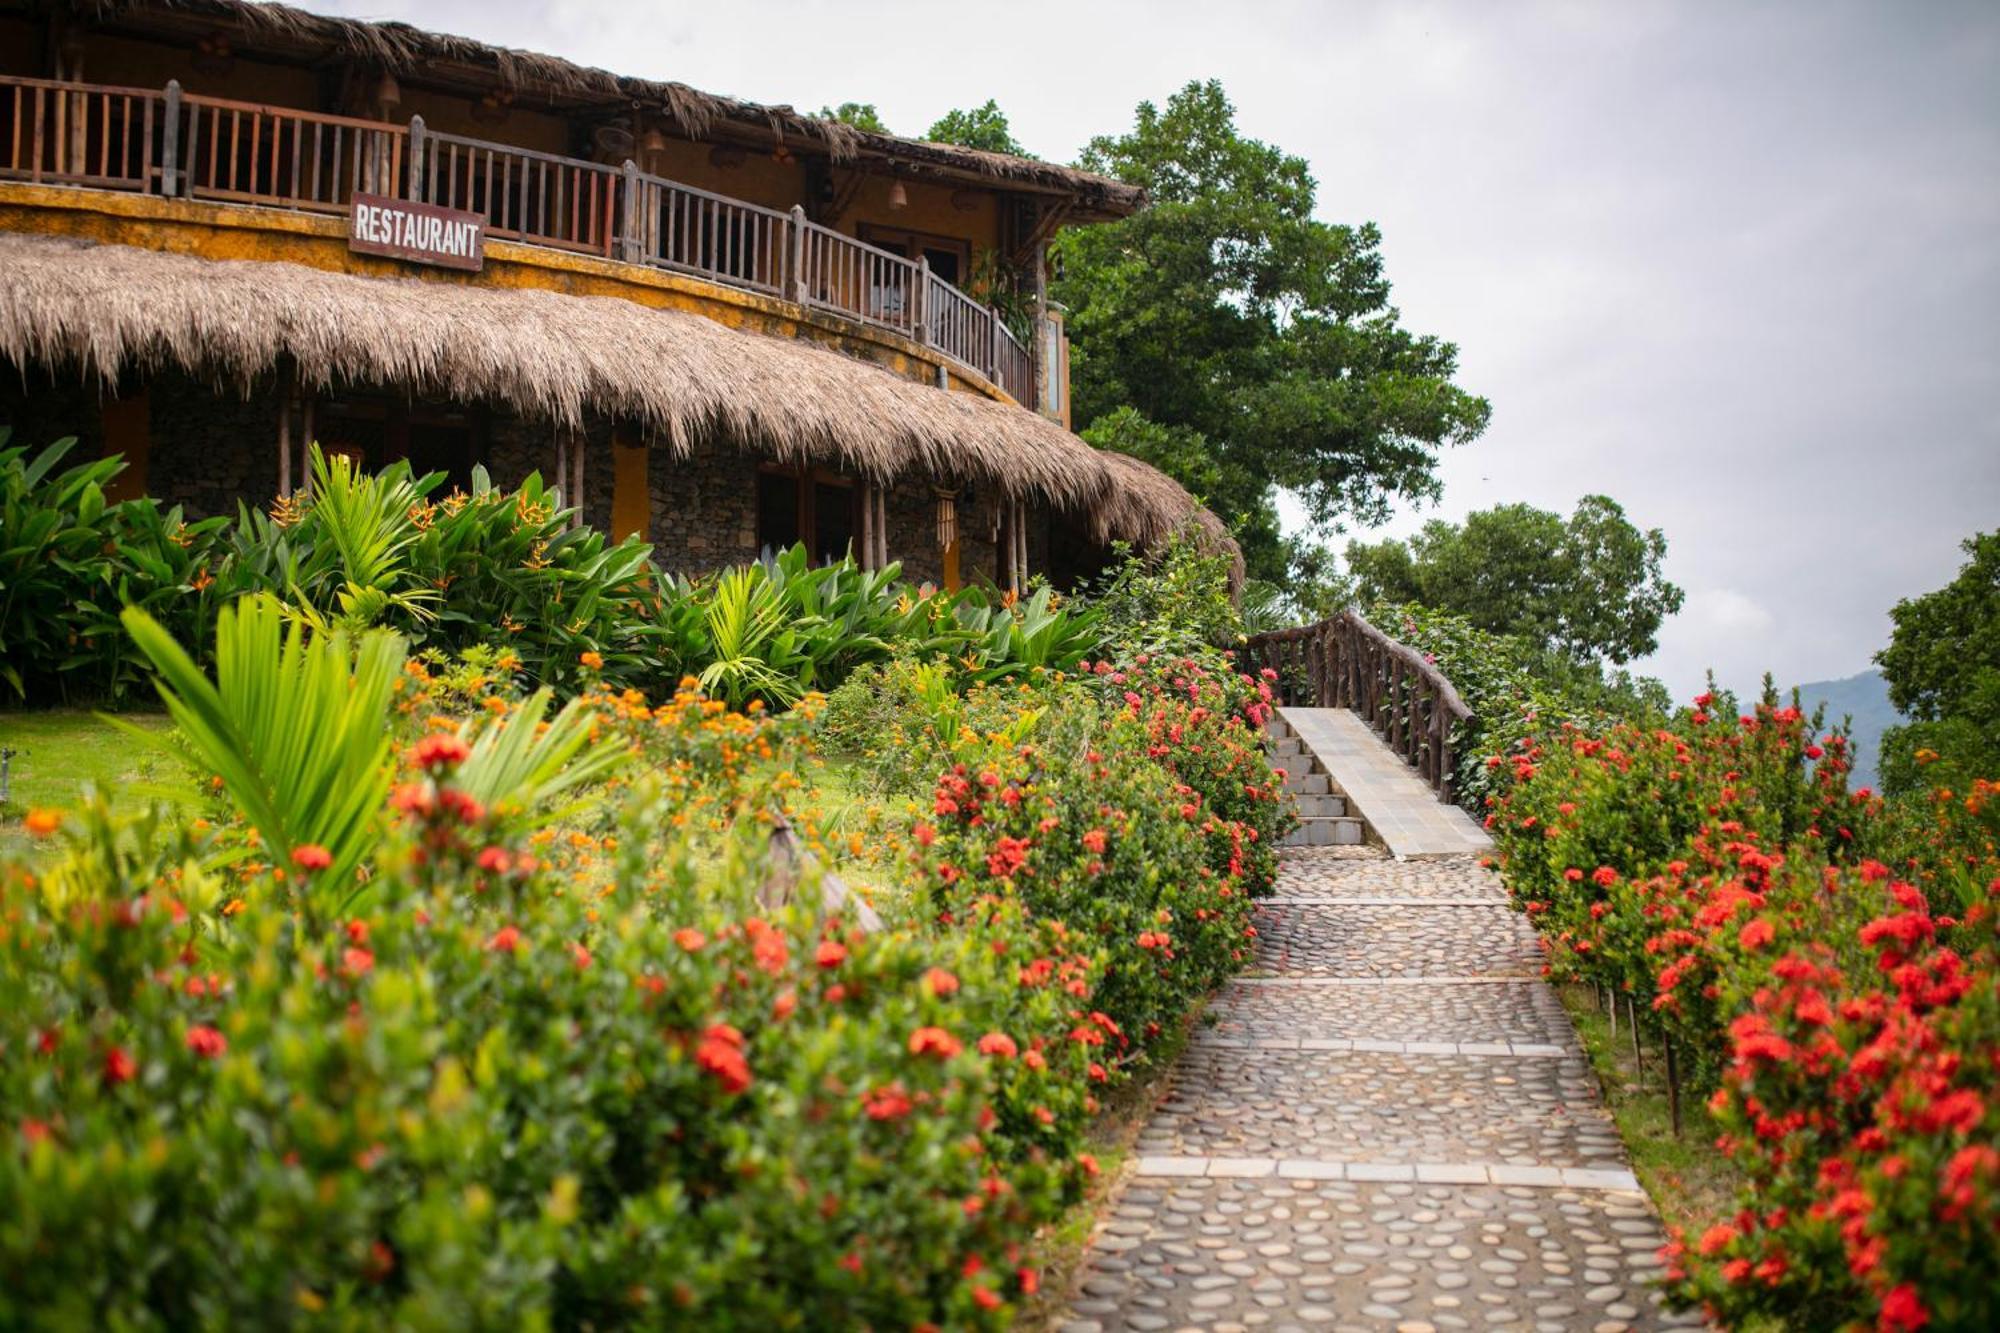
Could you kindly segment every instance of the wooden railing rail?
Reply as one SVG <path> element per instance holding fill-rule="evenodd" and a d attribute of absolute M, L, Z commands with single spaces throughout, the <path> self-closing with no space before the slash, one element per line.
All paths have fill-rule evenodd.
<path fill-rule="evenodd" d="M 1474 716 L 1447 678 L 1419 652 L 1388 637 L 1356 612 L 1346 611 L 1314 625 L 1256 634 L 1248 639 L 1238 655 L 1243 666 L 1275 672 L 1274 690 L 1285 705 L 1348 708 L 1370 724 L 1379 736 L 1424 778 L 1441 801 L 1453 800 L 1453 731 Z"/>
<path fill-rule="evenodd" d="M 5 156 L 0 158 L 0 178 L 119 190 L 152 189 L 159 158 L 158 134 L 164 121 L 164 92 L 21 78 L 0 79 L 0 142 L 4 142 Z"/>
<path fill-rule="evenodd" d="M 176 83 L 159 91 L 0 75 L 0 178 L 339 214 L 361 193 L 403 198 L 481 214 L 489 236 L 678 271 L 839 313 L 929 344 L 1034 409 L 1035 360 L 994 311 L 917 263 L 808 221 L 802 209 L 781 212 L 646 174 L 630 162 L 615 166 L 427 130 L 421 118 L 394 123 L 183 93 Z"/>
<path fill-rule="evenodd" d="M 1018 402 L 1030 403 L 1034 393 L 1034 371 L 1032 354 L 1013 334 L 1003 320 L 995 317 L 991 322 L 994 340 L 993 367 L 989 377 Z"/>
<path fill-rule="evenodd" d="M 798 224 L 802 230 L 802 265 L 798 278 L 798 298 L 803 304 L 835 311 L 917 338 L 919 329 L 920 265 L 809 221 Z"/>
<path fill-rule="evenodd" d="M 626 175 L 630 211 L 624 231 L 624 258 L 631 262 L 693 273 L 721 283 L 782 296 L 789 280 L 791 215 L 644 174 L 628 164 Z"/>
<path fill-rule="evenodd" d="M 173 126 L 181 151 L 173 164 L 180 194 L 196 198 L 328 212 L 345 211 L 355 194 L 404 195 L 410 133 L 407 126 L 195 95 L 180 95 L 173 89 L 185 120 Z"/>
<path fill-rule="evenodd" d="M 610 257 L 619 238 L 622 174 L 618 168 L 536 151 L 499 145 L 462 136 L 424 131 L 421 120 L 414 120 L 418 164 L 408 198 L 484 215 L 489 236 Z"/>

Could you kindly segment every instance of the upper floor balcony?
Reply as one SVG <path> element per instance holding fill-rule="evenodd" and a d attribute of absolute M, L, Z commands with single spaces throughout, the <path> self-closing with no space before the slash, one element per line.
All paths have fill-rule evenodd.
<path fill-rule="evenodd" d="M 854 236 L 812 217 L 803 200 L 783 208 L 695 185 L 667 168 L 688 146 L 654 131 L 601 125 L 592 133 L 601 161 L 435 127 L 421 114 L 375 118 L 184 91 L 177 79 L 153 88 L 0 74 L 0 180 L 246 208 L 355 218 L 357 203 L 386 200 L 431 206 L 477 223 L 486 238 L 687 277 L 793 306 L 804 324 L 850 321 L 915 345 L 1022 404 L 1062 422 L 1067 416 L 1066 351 L 1060 321 L 1039 302 L 1014 301 L 1012 316 L 965 291 L 979 255 L 971 241 L 909 228 L 857 226 Z M 899 179 L 878 176 L 844 183 L 850 200 L 864 183 L 879 188 L 891 225 L 909 192 Z M 1052 209 L 1027 238 L 1037 292 L 1042 246 L 1061 212 Z M 707 150 L 708 165 L 726 168 L 745 151 L 725 143 Z"/>

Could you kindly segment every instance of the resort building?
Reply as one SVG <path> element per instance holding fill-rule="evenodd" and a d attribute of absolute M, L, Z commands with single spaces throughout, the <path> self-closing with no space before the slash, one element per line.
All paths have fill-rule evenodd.
<path fill-rule="evenodd" d="M 506 486 L 537 470 L 601 528 L 646 536 L 663 566 L 695 572 L 800 540 L 826 558 L 850 549 L 871 567 L 897 559 L 914 578 L 1016 586 L 1032 571 L 1064 583 L 1099 566 L 1113 540 L 1146 545 L 1191 522 L 1218 545 L 1229 539 L 1177 484 L 1139 461 L 1094 450 L 1069 431 L 1067 339 L 1046 294 L 1048 244 L 1061 228 L 1115 220 L 1145 206 L 1142 192 L 1115 180 L 1042 162 L 864 132 L 835 122 L 392 23 L 365 23 L 239 0 L 0 0 L 0 419 L 26 444 L 78 433 L 87 448 L 128 459 L 122 485 L 203 514 L 264 505 L 302 485 L 308 440 L 374 468 L 400 458 L 463 483 L 477 464 Z"/>

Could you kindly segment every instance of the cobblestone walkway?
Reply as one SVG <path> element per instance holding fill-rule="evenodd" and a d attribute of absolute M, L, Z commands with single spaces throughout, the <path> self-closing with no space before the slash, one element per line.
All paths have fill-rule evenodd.
<path fill-rule="evenodd" d="M 1099 1224 L 1062 1333 L 1112 1333 L 1123 1330 L 1516 1329 L 1618 1333 L 1700 1322 L 1663 1311 L 1646 1285 L 1659 1271 L 1660 1223 L 1632 1175 L 1565 1013 L 1537 972 L 1539 955 L 1527 923 L 1509 909 L 1498 881 L 1471 858 L 1398 862 L 1371 848 L 1310 848 L 1286 853 L 1276 897 L 1259 909 L 1259 965 L 1217 998 L 1136 1146 L 1136 1160 Z"/>

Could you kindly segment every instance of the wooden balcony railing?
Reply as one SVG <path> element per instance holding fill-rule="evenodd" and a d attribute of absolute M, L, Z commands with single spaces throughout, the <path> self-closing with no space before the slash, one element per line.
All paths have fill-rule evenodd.
<path fill-rule="evenodd" d="M 916 263 L 808 221 L 802 208 L 781 212 L 650 175 L 631 162 L 613 166 L 428 130 L 420 117 L 396 124 L 183 93 L 176 82 L 153 91 L 0 75 L 0 178 L 328 213 L 345 212 L 357 193 L 397 197 L 481 214 L 491 237 L 682 272 L 833 312 L 911 337 L 994 382 L 1023 405 L 1034 408 L 1035 359 L 992 310 Z"/>
<path fill-rule="evenodd" d="M 1310 626 L 1256 634 L 1248 639 L 1239 655 L 1242 664 L 1253 669 L 1269 668 L 1276 673 L 1275 691 L 1286 706 L 1347 707 L 1368 722 L 1385 741 L 1432 786 L 1441 801 L 1453 799 L 1453 730 L 1474 716 L 1448 680 L 1417 651 L 1386 636 L 1355 612 L 1347 611 Z"/>

